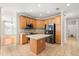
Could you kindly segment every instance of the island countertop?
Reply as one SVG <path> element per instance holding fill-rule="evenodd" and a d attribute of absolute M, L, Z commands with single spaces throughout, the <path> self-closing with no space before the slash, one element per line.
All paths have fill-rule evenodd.
<path fill-rule="evenodd" d="M 29 38 L 38 40 L 44 38 L 51 36 L 47 34 L 35 34 L 33 35 L 27 35 L 28 38 L 29 36 Z"/>

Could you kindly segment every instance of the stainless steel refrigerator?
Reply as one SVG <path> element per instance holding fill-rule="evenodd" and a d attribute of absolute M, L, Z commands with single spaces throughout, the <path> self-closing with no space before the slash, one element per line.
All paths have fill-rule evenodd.
<path fill-rule="evenodd" d="M 48 37 L 46 41 L 49 43 L 53 43 L 51 44 L 55 43 L 55 29 L 56 31 L 55 26 L 56 28 L 55 24 L 47 24 L 49 25 L 45 25 L 45 34 L 48 34 L 52 36 Z"/>

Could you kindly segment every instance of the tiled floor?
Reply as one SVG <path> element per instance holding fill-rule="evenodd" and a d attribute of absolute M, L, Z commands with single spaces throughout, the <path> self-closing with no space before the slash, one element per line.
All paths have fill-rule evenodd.
<path fill-rule="evenodd" d="M 74 39 L 71 38 L 67 40 L 67 44 L 66 42 L 63 47 L 59 44 L 50 44 L 46 43 L 46 49 L 39 54 L 37 55 L 40 56 L 72 56 L 70 55 L 75 56 L 79 56 L 79 42 L 78 42 Z M 5 56 L 3 55 L 7 56 L 5 55 L 16 56 L 37 56 L 33 53 L 32 52 L 30 48 L 29 44 L 24 45 L 20 46 L 22 45 L 18 46 L 14 47 L 16 46 L 2 46 L 1 48 L 0 55 Z"/>

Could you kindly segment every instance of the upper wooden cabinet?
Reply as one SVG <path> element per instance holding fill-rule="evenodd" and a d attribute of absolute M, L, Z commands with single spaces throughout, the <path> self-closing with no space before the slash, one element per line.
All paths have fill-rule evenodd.
<path fill-rule="evenodd" d="M 28 26 L 28 24 L 32 24 L 34 29 L 35 27 L 36 29 L 36 20 L 34 19 L 27 19 L 26 21 Z"/>
<path fill-rule="evenodd" d="M 44 24 L 46 24 L 47 25 L 51 23 L 52 24 L 56 23 L 55 22 L 55 20 L 53 19 L 46 19 L 45 21 L 44 19 Z"/>
<path fill-rule="evenodd" d="M 33 28 L 36 28 L 36 20 L 32 20 Z"/>
<path fill-rule="evenodd" d="M 30 22 L 30 19 L 28 18 L 27 17 L 26 21 L 27 25 L 26 23 L 27 26 Z"/>
<path fill-rule="evenodd" d="M 35 29 L 36 27 L 36 20 L 31 18 L 29 18 L 25 16 L 20 16 L 20 28 L 23 29 L 27 28 L 28 23 L 29 24 L 32 24 Z"/>
<path fill-rule="evenodd" d="M 61 17 L 60 16 L 56 16 L 55 19 L 55 24 L 61 24 Z"/>
<path fill-rule="evenodd" d="M 44 22 L 44 24 L 47 24 L 45 25 L 49 24 L 49 19 L 45 19 Z"/>
<path fill-rule="evenodd" d="M 20 28 L 22 29 L 26 28 L 26 23 L 27 25 L 26 21 L 26 17 L 24 16 L 20 16 Z"/>
<path fill-rule="evenodd" d="M 36 28 L 40 29 L 44 28 L 44 21 L 42 20 L 37 20 L 36 23 Z"/>

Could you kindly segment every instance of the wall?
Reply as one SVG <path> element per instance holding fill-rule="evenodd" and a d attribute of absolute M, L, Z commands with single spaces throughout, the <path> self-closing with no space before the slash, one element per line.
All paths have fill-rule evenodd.
<path fill-rule="evenodd" d="M 77 20 L 77 25 L 76 23 L 77 29 L 77 39 L 79 42 L 79 17 Z"/>
<path fill-rule="evenodd" d="M 79 18 L 75 17 L 77 18 L 70 18 L 66 19 L 67 23 L 66 21 L 67 28 L 66 31 L 67 33 L 66 32 L 67 40 L 68 38 L 72 33 L 79 42 Z"/>
<path fill-rule="evenodd" d="M 2 45 L 11 45 L 12 44 L 12 45 L 16 45 L 16 37 L 17 37 L 17 20 L 16 20 L 16 10 L 13 9 L 13 8 L 8 8 L 8 7 L 5 7 L 5 8 L 4 7 L 1 9 L 2 12 L 1 12 L 1 16 L 2 18 L 1 18 L 2 24 L 1 25 L 2 27 L 1 27 L 2 34 L 1 35 L 2 35 L 2 38 L 1 41 L 2 41 Z M 15 38 L 14 41 L 15 41 L 14 43 L 10 43 L 13 37 Z M 10 39 L 10 40 L 7 40 Z M 7 44 L 4 43 L 7 43 Z M 6 37 L 8 37 L 6 38 Z M 7 39 L 7 38 L 9 38 Z M 5 38 L 5 39 L 4 39 Z M 9 41 L 10 41 L 10 42 Z M 9 43 L 8 43 L 9 42 Z"/>
<path fill-rule="evenodd" d="M 68 24 L 68 30 L 67 28 L 68 32 L 68 36 L 72 35 L 71 34 L 75 36 L 73 37 L 77 37 L 77 25 L 76 27 L 77 20 L 75 19 L 69 19 L 67 20 Z"/>
<path fill-rule="evenodd" d="M 76 38 L 76 22 L 75 24 L 71 23 L 73 24 L 68 23 L 68 35 L 69 37 L 72 33 Z"/>
<path fill-rule="evenodd" d="M 79 39 L 79 18 L 78 20 L 78 41 Z"/>
<path fill-rule="evenodd" d="M 1 45 L 1 7 L 0 9 L 0 47 Z"/>

